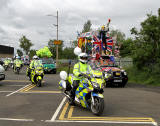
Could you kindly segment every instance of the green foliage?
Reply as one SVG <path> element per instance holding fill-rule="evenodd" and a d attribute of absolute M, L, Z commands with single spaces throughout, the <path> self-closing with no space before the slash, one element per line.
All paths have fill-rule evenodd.
<path fill-rule="evenodd" d="M 91 29 L 91 25 L 92 25 L 90 20 L 89 20 L 84 24 L 83 28 L 82 33 L 89 32 Z"/>
<path fill-rule="evenodd" d="M 76 59 L 77 56 L 72 52 L 74 52 L 74 48 L 65 48 L 62 53 L 61 55 L 61 59 Z"/>
<path fill-rule="evenodd" d="M 160 79 L 159 81 L 160 75 L 160 8 L 158 11 L 158 16 L 150 14 L 147 14 L 147 18 L 142 22 L 141 23 L 141 29 L 138 31 L 135 27 L 131 29 L 131 34 L 134 35 L 134 38 L 132 39 L 125 40 L 121 47 L 121 55 L 124 56 L 129 56 L 129 55 L 133 58 L 134 66 L 134 67 L 128 69 L 128 75 L 131 82 L 134 82 L 146 84 L 151 84 L 156 85 L 160 84 Z"/>
<path fill-rule="evenodd" d="M 116 37 L 118 43 L 119 42 L 123 42 L 125 39 L 125 34 L 119 30 L 111 30 L 110 32 L 110 36 Z"/>
<path fill-rule="evenodd" d="M 61 65 L 61 67 L 58 67 L 57 72 L 60 73 L 60 71 L 66 71 L 68 74 L 68 70 L 69 68 L 70 67 Z M 73 67 L 71 67 L 70 70 L 70 74 L 73 73 Z"/>
<path fill-rule="evenodd" d="M 63 43 L 62 45 L 58 45 L 58 49 L 59 59 L 75 59 L 76 57 L 73 52 L 74 50 L 74 46 L 70 48 L 64 48 L 63 50 Z M 56 59 L 56 47 L 53 43 L 54 40 L 49 40 L 48 45 L 48 47 L 50 51 L 52 54 L 52 58 L 55 59 Z"/>
<path fill-rule="evenodd" d="M 140 31 L 138 31 L 134 28 L 131 29 L 131 33 L 134 35 L 135 35 L 134 41 L 135 51 L 132 52 L 133 58 L 133 60 L 137 67 L 138 68 L 140 69 L 144 67 L 148 67 L 149 71 L 151 71 L 153 70 L 155 65 L 158 63 L 160 56 L 160 52 L 159 48 L 160 42 L 160 16 L 152 15 L 153 14 L 148 14 L 147 17 L 148 18 L 141 23 L 141 27 Z"/>
<path fill-rule="evenodd" d="M 133 43 L 134 43 L 132 39 L 130 38 L 127 39 L 122 41 L 124 42 L 121 44 L 120 53 L 120 55 L 123 57 L 131 56 L 132 54 L 133 48 L 134 50 Z"/>
<path fill-rule="evenodd" d="M 17 53 L 19 56 L 23 56 L 23 54 L 22 50 L 18 49 L 17 48 Z"/>
<path fill-rule="evenodd" d="M 28 39 L 24 36 L 21 37 L 23 38 L 20 38 L 19 42 L 20 40 L 20 46 L 25 52 L 27 56 L 30 50 L 31 46 L 33 46 L 33 45 L 29 39 Z"/>
<path fill-rule="evenodd" d="M 138 67 L 135 66 L 131 67 L 127 69 L 126 70 L 128 74 L 129 82 L 132 83 L 144 84 L 151 85 L 160 86 L 160 81 L 159 77 L 160 79 L 160 74 L 149 73 L 149 72 L 142 70 L 137 69 L 137 68 Z M 147 71 L 147 68 L 146 69 Z"/>
<path fill-rule="evenodd" d="M 30 59 L 32 59 L 33 56 L 36 55 L 36 50 L 31 50 L 30 49 L 29 54 Z"/>

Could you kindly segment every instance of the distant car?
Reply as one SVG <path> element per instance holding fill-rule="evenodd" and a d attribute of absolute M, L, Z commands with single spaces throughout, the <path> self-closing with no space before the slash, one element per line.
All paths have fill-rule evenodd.
<path fill-rule="evenodd" d="M 4 71 L 4 69 L 2 65 L 0 65 L 0 81 L 5 79 L 5 74 L 3 73 Z"/>
<path fill-rule="evenodd" d="M 126 71 L 124 69 L 120 68 L 116 65 L 115 64 L 112 58 L 115 58 L 112 56 L 113 57 L 107 56 L 103 56 L 102 55 L 101 60 L 98 61 L 98 63 L 96 60 L 94 64 L 93 62 L 91 63 L 90 61 L 91 67 L 95 69 L 95 68 L 103 72 L 104 77 L 106 82 L 106 87 L 125 87 L 125 86 L 128 81 L 128 77 Z M 97 62 L 97 65 L 96 63 Z"/>
<path fill-rule="evenodd" d="M 56 74 L 56 64 L 52 58 L 40 58 L 40 59 L 42 62 L 44 70 L 44 73 L 52 73 Z"/>

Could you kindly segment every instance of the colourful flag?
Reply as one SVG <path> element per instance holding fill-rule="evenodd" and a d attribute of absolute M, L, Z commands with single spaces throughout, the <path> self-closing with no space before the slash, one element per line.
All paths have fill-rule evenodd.
<path fill-rule="evenodd" d="M 108 49 L 111 53 L 112 52 L 113 44 L 113 40 L 114 39 L 110 38 L 108 39 L 107 40 L 107 51 Z"/>

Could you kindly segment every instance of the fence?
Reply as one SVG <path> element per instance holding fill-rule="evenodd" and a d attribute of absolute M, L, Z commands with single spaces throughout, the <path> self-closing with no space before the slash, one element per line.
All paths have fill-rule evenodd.
<path fill-rule="evenodd" d="M 116 58 L 115 60 L 115 64 L 120 67 L 129 67 L 133 65 L 133 61 L 132 58 Z M 70 60 L 66 59 L 60 59 L 62 60 L 58 60 L 60 66 L 68 66 Z M 72 66 L 79 61 L 77 60 L 71 60 L 71 66 Z"/>

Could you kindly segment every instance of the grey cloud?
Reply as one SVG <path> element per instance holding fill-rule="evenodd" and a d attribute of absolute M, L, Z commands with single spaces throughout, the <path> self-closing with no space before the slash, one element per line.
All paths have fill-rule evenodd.
<path fill-rule="evenodd" d="M 94 28 L 102 25 L 107 23 L 108 18 L 111 18 L 111 25 L 119 29 L 123 32 L 128 36 L 130 36 L 130 29 L 135 26 L 140 28 L 140 23 L 147 13 L 153 12 L 153 14 L 156 14 L 160 4 L 160 0 L 136 0 L 132 1 L 128 0 L 123 0 L 119 1 L 115 0 L 56 0 L 1 0 L 0 3 L 0 42 L 6 43 L 10 43 L 18 47 L 18 41 L 22 34 L 31 40 L 34 44 L 34 48 L 38 49 L 46 45 L 49 39 L 56 39 L 56 27 L 53 26 L 53 24 L 56 24 L 56 17 L 50 17 L 45 15 L 50 14 L 55 16 L 58 9 L 59 13 L 59 39 L 63 39 L 67 44 L 70 39 L 75 40 L 77 35 L 77 30 L 81 31 L 85 22 L 90 19 L 92 23 Z"/>

